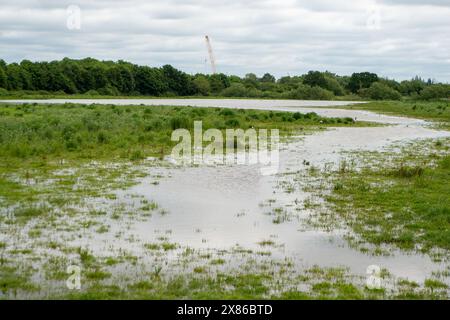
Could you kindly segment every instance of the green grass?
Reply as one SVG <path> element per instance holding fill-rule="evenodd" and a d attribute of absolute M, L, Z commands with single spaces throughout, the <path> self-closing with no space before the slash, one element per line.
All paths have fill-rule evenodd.
<path fill-rule="evenodd" d="M 431 102 L 406 100 L 404 101 L 389 101 L 371 102 L 363 104 L 353 105 L 346 108 L 351 109 L 356 109 L 373 111 L 381 113 L 417 118 L 436 121 L 440 122 L 444 122 L 444 127 L 448 129 L 450 128 L 450 101 L 429 101 Z"/>
<path fill-rule="evenodd" d="M 190 274 L 176 275 L 168 278 L 156 277 L 149 279 L 138 280 L 125 286 L 112 285 L 99 282 L 93 282 L 80 291 L 76 291 L 57 297 L 68 299 L 92 299 L 96 300 L 113 299 L 219 299 L 223 300 L 236 299 L 279 299 L 292 300 L 325 299 L 351 300 L 370 299 L 445 299 L 447 286 L 438 280 L 432 279 L 427 279 L 424 286 L 415 285 L 403 280 L 396 282 L 396 290 L 384 289 L 369 289 L 359 280 L 340 269 L 312 267 L 312 269 L 306 270 L 298 277 L 287 279 L 268 272 L 241 273 L 239 272 L 219 273 L 212 275 L 203 271 Z M 303 290 L 293 289 L 298 285 L 302 285 Z M 286 287 L 286 281 L 290 283 Z"/>
<path fill-rule="evenodd" d="M 139 160 L 149 156 L 159 156 L 170 153 L 171 147 L 177 143 L 171 141 L 171 131 L 180 128 L 193 129 L 193 121 L 203 120 L 203 129 L 216 128 L 223 130 L 227 128 L 253 128 L 279 129 L 282 134 L 314 127 L 356 125 L 351 118 L 323 118 L 314 113 L 303 114 L 297 113 L 248 110 L 236 110 L 216 108 L 201 108 L 146 106 L 86 105 L 74 104 L 53 105 L 29 104 L 19 105 L 9 104 L 0 104 L 0 156 L 4 165 L 6 159 L 31 160 L 39 159 L 44 161 L 54 158 L 77 159 L 111 159 L 120 158 Z"/>
<path fill-rule="evenodd" d="M 112 233 L 102 221 L 110 215 L 120 218 L 129 215 L 124 208 L 90 209 L 85 212 L 70 207 L 74 204 L 82 208 L 82 199 L 94 197 L 112 197 L 111 190 L 127 187 L 141 172 L 128 166 L 110 167 L 102 165 L 103 161 L 119 165 L 130 160 L 139 160 L 150 155 L 160 155 L 170 152 L 170 134 L 174 128 L 191 127 L 194 120 L 203 120 L 204 128 L 233 126 L 263 128 L 278 128 L 286 135 L 297 130 L 314 130 L 324 126 L 357 125 L 348 119 L 325 119 L 313 114 L 306 115 L 280 112 L 208 108 L 78 105 L 0 105 L 0 199 L 2 204 L 21 204 L 13 210 L 15 219 L 29 224 L 32 228 L 26 234 L 34 236 L 26 249 L 4 242 L 0 242 L 0 289 L 8 298 L 34 296 L 76 299 L 215 299 L 254 299 L 263 298 L 286 299 L 380 299 L 387 298 L 430 299 L 446 297 L 447 287 L 441 280 L 431 278 L 418 285 L 403 281 L 395 292 L 371 291 L 364 287 L 364 280 L 351 278 L 345 270 L 313 268 L 305 271 L 286 266 L 277 269 L 279 262 L 255 265 L 254 259 L 271 259 L 251 252 L 246 253 L 251 260 L 251 268 L 245 265 L 237 270 L 227 271 L 220 270 L 243 258 L 244 252 L 236 251 L 234 257 L 211 255 L 206 258 L 192 253 L 185 263 L 181 258 L 175 263 L 194 272 L 174 273 L 167 265 L 139 264 L 141 258 L 125 252 L 111 257 L 99 257 L 86 248 L 66 246 L 62 240 L 54 243 L 53 234 L 59 234 L 63 230 L 75 238 L 89 231 Z M 450 158 L 442 157 L 436 167 L 417 162 L 400 162 L 383 170 L 368 169 L 361 173 L 354 172 L 347 164 L 341 163 L 330 199 L 336 205 L 345 221 L 369 242 L 380 244 L 393 244 L 401 248 L 412 248 L 419 244 L 424 251 L 435 247 L 449 249 L 449 182 Z M 158 242 L 143 244 L 145 255 L 155 258 L 176 254 L 183 248 L 169 238 L 161 237 Z M 82 266 L 82 291 L 70 291 L 65 288 L 66 268 L 69 263 Z M 148 213 L 159 208 L 155 202 L 142 199 L 136 211 Z M 58 281 L 59 292 L 42 280 L 37 287 L 32 274 L 45 276 Z M 21 228 L 10 228 L 3 216 L 0 220 L 9 239 L 23 233 Z M 289 218 L 283 208 L 275 207 L 272 214 L 278 223 Z M 51 259 L 54 250 L 63 257 L 43 269 L 32 267 Z M 277 246 L 272 240 L 261 239 L 260 246 Z M 139 275 L 116 272 L 130 269 L 144 271 Z M 95 166 L 83 166 L 93 159 L 100 160 Z M 75 169 L 74 173 L 57 173 L 64 169 Z M 445 150 L 446 146 L 436 143 L 436 150 Z M 47 246 L 51 251 L 44 255 L 39 255 Z M 129 219 L 138 219 L 140 215 L 132 215 Z M 18 266 L 28 267 L 25 273 Z M 347 212 L 349 201 L 353 206 Z"/>
<path fill-rule="evenodd" d="M 273 97 L 237 97 L 223 96 L 219 94 L 205 96 L 201 95 L 195 96 L 179 96 L 167 95 L 159 96 L 137 95 L 112 95 L 90 94 L 87 93 L 83 94 L 75 94 L 57 93 L 38 91 L 20 90 L 22 91 L 9 91 L 4 95 L 0 95 L 0 100 L 27 100 L 50 99 L 162 99 L 166 98 L 171 99 L 227 99 L 250 100 L 258 99 L 259 100 L 273 100 Z M 334 96 L 332 100 L 349 101 L 360 101 L 365 99 L 354 94 L 349 94 L 342 96 Z M 289 98 L 285 98 L 277 95 L 276 100 L 293 100 Z"/>
<path fill-rule="evenodd" d="M 352 230 L 361 236 L 363 240 L 378 245 L 393 245 L 402 249 L 417 249 L 427 253 L 430 249 L 440 248 L 450 251 L 450 156 L 446 155 L 439 160 L 436 165 L 416 163 L 412 165 L 406 165 L 402 162 L 383 168 L 366 168 L 359 172 L 338 173 L 335 177 L 333 193 L 326 198 L 329 202 L 333 203 L 338 214 Z"/>

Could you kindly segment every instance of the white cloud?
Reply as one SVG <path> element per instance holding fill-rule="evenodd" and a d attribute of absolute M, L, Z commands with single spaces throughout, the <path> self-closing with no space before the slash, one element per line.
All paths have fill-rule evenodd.
<path fill-rule="evenodd" d="M 310 1 L 302 0 L 240 0 L 230 1 L 182 0 L 150 1 L 138 0 L 124 1 L 102 0 L 98 1 L 2 0 L 0 8 L 0 57 L 9 62 L 25 59 L 36 60 L 59 59 L 63 57 L 80 58 L 90 56 L 100 59 L 127 60 L 137 63 L 157 66 L 169 63 L 188 72 L 206 72 L 210 69 L 204 64 L 207 54 L 203 37 L 206 33 L 211 36 L 219 71 L 242 75 L 249 72 L 270 72 L 278 76 L 302 73 L 312 69 L 327 70 L 341 74 L 350 74 L 356 71 L 372 71 L 382 75 L 399 79 L 410 78 L 417 74 L 443 81 L 450 81 L 450 1 L 363 0 L 359 1 L 329 0 Z M 66 8 L 70 5 L 78 5 L 81 9 L 81 30 L 68 30 L 66 26 L 67 13 Z"/>

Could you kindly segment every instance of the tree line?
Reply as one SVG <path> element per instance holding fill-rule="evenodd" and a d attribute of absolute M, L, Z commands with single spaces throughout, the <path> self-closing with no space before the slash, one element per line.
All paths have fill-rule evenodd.
<path fill-rule="evenodd" d="M 368 72 L 354 73 L 350 76 L 340 76 L 330 72 L 310 71 L 306 74 L 295 76 L 285 76 L 277 79 L 268 72 L 261 77 L 251 73 L 241 78 L 234 75 L 216 74 L 210 75 L 200 74 L 190 75 L 169 65 L 158 68 L 138 65 L 123 61 L 101 61 L 90 58 L 79 60 L 65 58 L 61 61 L 41 62 L 32 62 L 26 59 L 19 63 L 10 63 L 0 60 L 0 95 L 4 96 L 34 92 L 41 94 L 83 94 L 93 96 L 101 95 L 116 96 L 209 96 L 264 98 L 301 99 L 334 99 L 339 97 L 384 100 L 396 100 L 406 97 L 418 99 L 441 99 L 450 97 L 450 85 L 422 79 L 418 77 L 401 82 L 380 77 L 376 74 Z"/>

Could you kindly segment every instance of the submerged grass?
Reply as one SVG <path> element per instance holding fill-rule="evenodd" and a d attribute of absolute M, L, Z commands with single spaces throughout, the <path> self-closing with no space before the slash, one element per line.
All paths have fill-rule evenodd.
<path fill-rule="evenodd" d="M 380 101 L 354 105 L 347 107 L 349 109 L 367 110 L 382 113 L 423 119 L 436 121 L 441 128 L 450 129 L 450 100 L 436 101 L 420 101 L 406 100 L 404 101 Z"/>
<path fill-rule="evenodd" d="M 160 208 L 152 200 L 142 199 L 135 208 L 90 208 L 82 210 L 83 199 L 99 197 L 115 200 L 115 195 L 109 193 L 112 189 L 126 188 L 135 177 L 148 174 L 138 168 L 130 169 L 123 161 L 136 161 L 151 155 L 161 155 L 170 152 L 170 132 L 177 128 L 192 129 L 193 120 L 203 120 L 204 129 L 214 127 L 277 128 L 286 134 L 294 131 L 341 125 L 360 125 L 351 119 L 325 119 L 313 114 L 205 108 L 78 105 L 0 105 L 0 203 L 11 210 L 13 218 L 22 224 L 7 225 L 8 219 L 0 215 L 0 230 L 9 236 L 0 241 L 0 298 L 47 297 L 75 299 L 186 299 L 252 299 L 263 298 L 286 299 L 441 298 L 446 298 L 447 286 L 438 279 L 430 278 L 422 285 L 402 281 L 393 292 L 368 290 L 361 279 L 354 280 L 343 270 L 314 268 L 299 272 L 290 265 L 276 268 L 278 262 L 271 261 L 256 267 L 255 259 L 272 259 L 263 252 L 235 251 L 240 262 L 245 254 L 250 255 L 251 265 L 230 271 L 220 269 L 236 261 L 236 257 L 205 255 L 196 257 L 189 248 L 185 248 L 165 237 L 158 238 L 155 242 L 137 244 L 145 249 L 141 254 L 152 256 L 152 264 L 139 264 L 144 257 L 121 252 L 110 257 L 99 257 L 87 248 L 68 244 L 94 230 L 99 237 L 113 232 L 105 223 L 108 217 L 120 219 L 131 211 L 130 220 L 140 219 L 137 213 L 148 214 Z M 330 198 L 343 213 L 349 200 L 353 198 L 355 216 L 345 213 L 354 229 L 372 243 L 393 243 L 405 249 L 420 244 L 423 250 L 434 247 L 448 248 L 449 225 L 448 210 L 450 160 L 446 157 L 441 159 L 436 167 L 406 162 L 382 171 L 368 169 L 360 174 L 353 171 L 348 163 L 341 162 L 334 191 Z M 65 285 L 67 265 L 74 263 L 82 267 L 82 291 L 69 291 Z M 164 256 L 177 254 L 186 251 L 188 262 L 170 276 Z M 280 223 L 290 217 L 283 208 L 273 207 L 274 223 Z M 272 239 L 261 239 L 259 245 L 265 249 L 278 246 Z M 57 284 L 44 281 L 38 277 L 47 277 Z M 44 268 L 34 270 L 41 262 Z M 144 271 L 139 277 L 136 270 Z M 17 267 L 28 266 L 25 271 Z M 60 238 L 54 234 L 68 236 Z"/>
<path fill-rule="evenodd" d="M 429 161 L 421 163 L 420 159 L 400 159 L 393 164 L 385 164 L 385 168 L 376 167 L 364 168 L 360 171 L 336 174 L 333 178 L 334 184 L 331 195 L 326 198 L 334 207 L 340 218 L 365 241 L 378 245 L 393 245 L 402 249 L 416 249 L 424 252 L 428 252 L 433 249 L 443 249 L 450 252 L 450 157 L 443 147 L 444 153 L 441 157 L 431 152 Z M 381 159 L 387 156 L 380 154 Z"/>

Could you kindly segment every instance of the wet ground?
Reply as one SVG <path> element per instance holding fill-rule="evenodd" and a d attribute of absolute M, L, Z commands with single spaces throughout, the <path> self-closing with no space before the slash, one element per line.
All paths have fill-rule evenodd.
<path fill-rule="evenodd" d="M 308 227 L 302 223 L 302 218 L 314 209 L 307 206 L 311 193 L 301 190 L 288 193 L 280 185 L 290 183 L 290 173 L 306 172 L 311 165 L 322 167 L 326 165 L 337 165 L 346 152 L 381 150 L 395 144 L 421 139 L 444 137 L 450 136 L 450 132 L 430 129 L 425 121 L 407 118 L 379 115 L 371 112 L 337 109 L 333 107 L 347 104 L 347 102 L 331 102 L 248 100 L 211 100 L 149 99 L 145 100 L 69 100 L 78 103 L 135 104 L 201 106 L 309 112 L 332 117 L 351 117 L 360 120 L 389 124 L 389 126 L 352 128 L 334 128 L 301 137 L 283 145 L 280 154 L 280 165 L 278 174 L 267 176 L 261 175 L 258 165 L 178 167 L 170 166 L 151 168 L 152 176 L 144 179 L 137 185 L 118 192 L 116 201 L 138 206 L 142 198 L 155 202 L 165 213 L 152 215 L 148 220 L 132 223 L 126 232 L 144 242 L 150 243 L 165 235 L 184 248 L 227 250 L 237 246 L 248 249 L 270 251 L 273 258 L 290 258 L 300 265 L 309 266 L 317 264 L 321 267 L 346 266 L 354 274 L 365 275 L 368 265 L 378 265 L 389 270 L 394 276 L 421 282 L 433 271 L 446 269 L 446 262 L 435 263 L 427 255 L 409 254 L 394 249 L 389 256 L 374 256 L 351 248 L 343 237 L 343 230 L 325 232 Z M 101 248 L 128 245 L 101 235 L 92 235 L 86 245 L 102 250 Z M 61 100 L 43 101 L 36 102 L 61 102 Z M 121 226 L 112 226 L 113 231 Z M 154 176 L 159 176 L 156 184 Z"/>
<path fill-rule="evenodd" d="M 153 179 L 146 179 L 138 185 L 125 192 L 122 196 L 138 194 L 154 201 L 170 213 L 166 215 L 152 217 L 149 221 L 136 226 L 136 231 L 140 238 L 153 242 L 159 235 L 158 231 L 171 230 L 171 240 L 193 248 L 203 248 L 228 249 L 236 245 L 254 250 L 262 249 L 260 243 L 268 240 L 275 243 L 268 248 L 274 257 L 292 257 L 301 264 L 325 267 L 346 266 L 355 274 L 365 274 L 367 266 L 375 264 L 386 268 L 395 276 L 408 278 L 415 281 L 422 281 L 433 271 L 445 268 L 445 264 L 434 264 L 428 256 L 406 254 L 396 250 L 391 256 L 374 256 L 362 253 L 349 247 L 339 231 L 330 233 L 311 229 L 302 225 L 301 218 L 309 213 L 304 204 L 310 198 L 310 193 L 299 190 L 287 194 L 279 185 L 290 178 L 286 173 L 307 170 L 306 162 L 320 167 L 326 164 L 337 164 L 341 158 L 341 152 L 347 151 L 378 150 L 391 143 L 410 139 L 448 136 L 448 132 L 440 132 L 413 125 L 401 125 L 396 127 L 368 128 L 337 128 L 307 136 L 303 140 L 289 143 L 280 154 L 280 173 L 273 176 L 261 176 L 258 166 L 206 167 L 171 169 L 159 169 L 159 173 L 162 177 L 157 185 L 152 185 Z M 273 216 L 285 214 L 288 218 L 274 224 Z"/>

